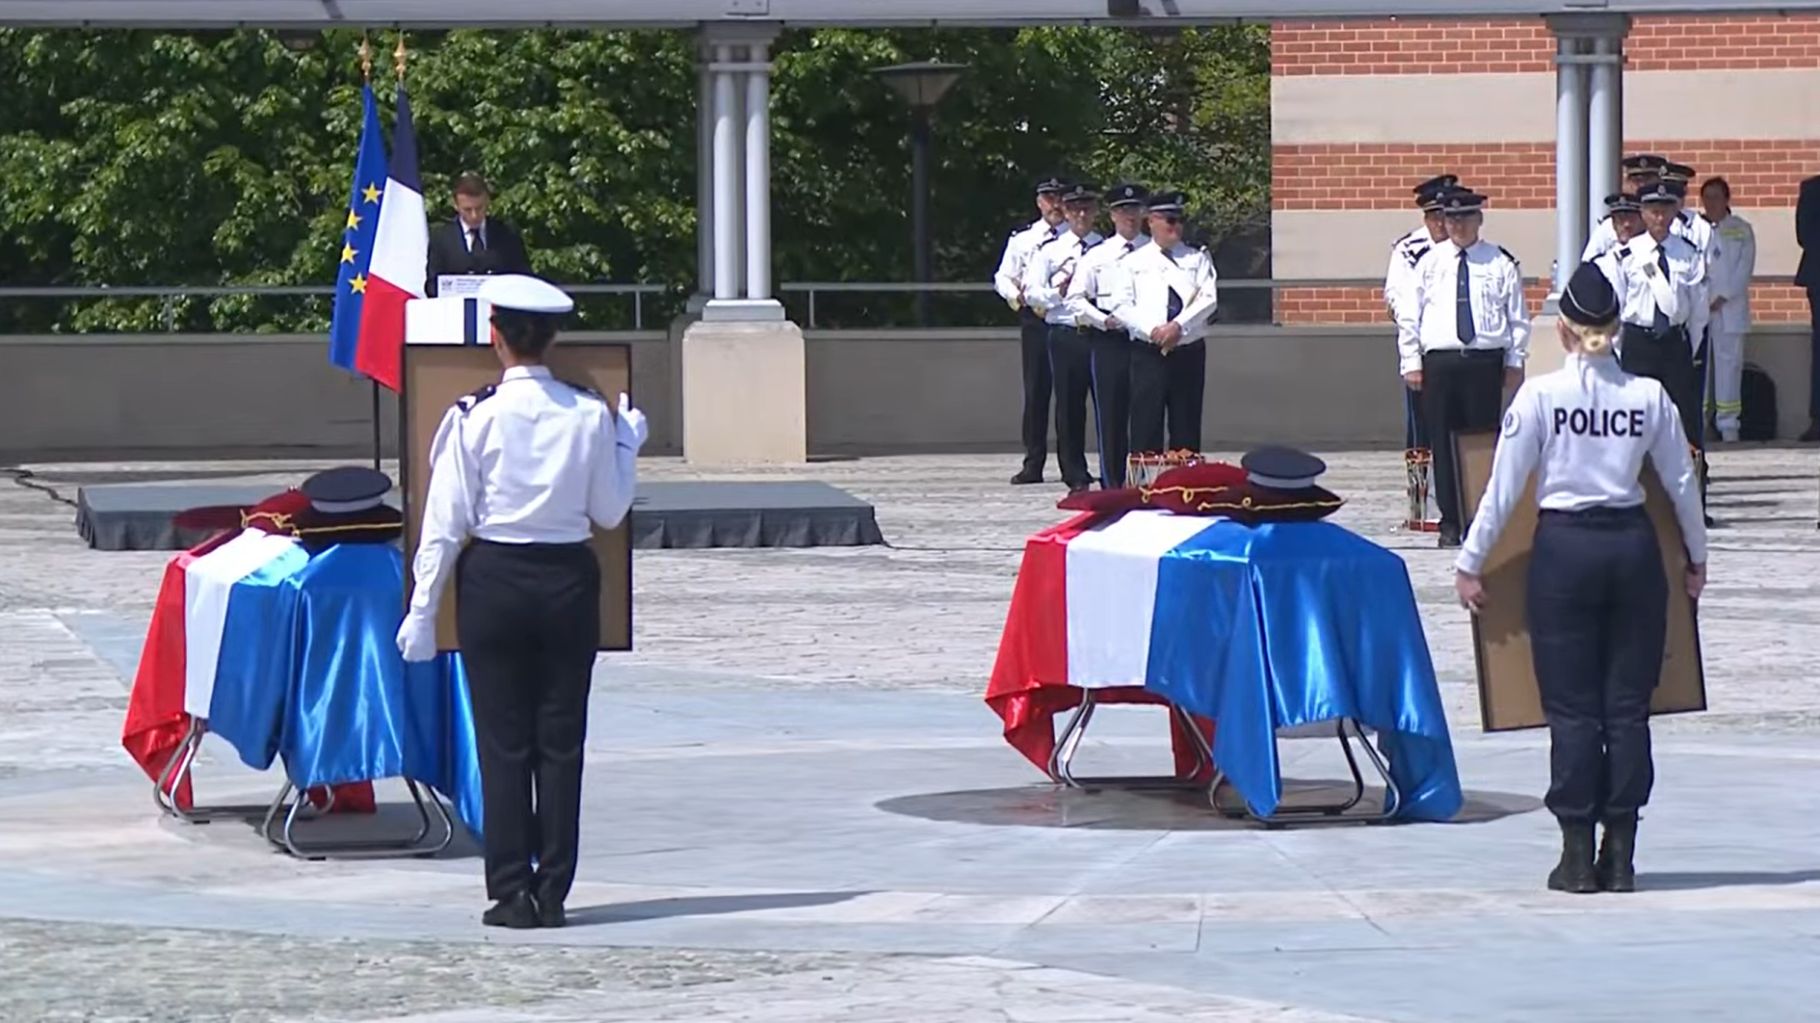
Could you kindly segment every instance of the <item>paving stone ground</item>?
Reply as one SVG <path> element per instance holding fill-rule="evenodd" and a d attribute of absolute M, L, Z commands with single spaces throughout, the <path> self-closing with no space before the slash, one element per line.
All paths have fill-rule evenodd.
<path fill-rule="evenodd" d="M 166 554 L 89 552 L 75 535 L 68 500 L 82 483 L 223 474 L 297 480 L 310 463 L 39 465 L 25 482 L 0 482 L 0 1020 L 856 1020 L 1472 1020 L 1568 1018 L 1511 972 L 1598 991 L 1597 963 L 1700 981 L 1652 1018 L 1782 1019 L 1820 993 L 1808 964 L 1820 950 L 1819 793 L 1819 456 L 1809 449 L 1742 447 L 1715 455 L 1712 583 L 1700 610 L 1711 711 L 1661 720 L 1657 888 L 1624 907 L 1564 905 L 1535 890 L 1553 835 L 1534 807 L 1547 767 L 1539 736 L 1479 737 L 1469 627 L 1451 597 L 1450 556 L 1395 526 L 1403 511 L 1399 453 L 1331 454 L 1327 485 L 1350 499 L 1337 521 L 1401 553 L 1410 564 L 1468 787 L 1499 808 L 1472 826 L 1281 833 L 1211 831 L 1178 807 L 1134 823 L 1072 828 L 1056 821 L 1132 806 L 1058 802 L 999 741 L 977 698 L 991 664 L 1025 535 L 1056 520 L 1054 487 L 1009 488 L 1010 459 L 985 456 L 877 458 L 733 475 L 820 478 L 875 503 L 889 548 L 638 552 L 635 652 L 603 658 L 595 693 L 603 743 L 590 774 L 589 860 L 577 891 L 603 908 L 601 921 L 557 937 L 503 938 L 474 927 L 479 867 L 471 857 L 382 865 L 305 864 L 272 855 L 244 831 L 163 824 L 117 742 L 128 680 Z M 1455 964 L 1421 999 L 1370 981 L 1441 955 Z M 255 799 L 271 785 L 214 757 L 211 777 Z M 1110 756 L 1141 755 L 1147 733 L 1136 723 L 1099 746 Z M 1047 856 L 1070 865 L 1055 883 L 1004 879 Z M 1573 1019 L 1638 1018 L 1580 998 Z M 678 461 L 649 460 L 647 479 L 695 477 Z M 726 816 L 705 822 L 688 802 L 705 800 Z"/>

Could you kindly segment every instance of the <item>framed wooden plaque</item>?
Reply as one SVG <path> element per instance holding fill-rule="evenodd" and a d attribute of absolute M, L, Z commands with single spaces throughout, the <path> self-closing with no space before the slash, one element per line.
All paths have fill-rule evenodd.
<path fill-rule="evenodd" d="M 400 435 L 401 489 L 404 504 L 406 557 L 405 578 L 407 603 L 414 581 L 412 571 L 428 483 L 430 446 L 444 414 L 457 399 L 500 379 L 501 366 L 491 347 L 484 344 L 407 344 L 404 348 Z M 630 513 L 613 531 L 595 528 L 591 542 L 601 567 L 601 649 L 611 652 L 632 649 L 632 595 Z M 630 394 L 630 349 L 624 344 L 571 343 L 559 338 L 546 360 L 557 377 L 591 387 L 616 404 L 619 393 Z M 437 625 L 438 649 L 459 650 L 455 629 L 456 583 L 452 576 L 443 592 Z"/>
<path fill-rule="evenodd" d="M 1538 515 L 1533 474 L 1487 561 L 1483 576 L 1488 606 L 1472 618 L 1482 726 L 1488 732 L 1545 727 L 1533 665 L 1526 613 L 1527 581 Z M 1683 585 L 1687 562 L 1683 538 L 1670 498 L 1647 462 L 1643 476 L 1648 511 L 1661 545 L 1669 595 L 1666 647 L 1661 680 L 1651 699 L 1653 714 L 1684 713 L 1708 709 L 1695 605 Z M 1455 434 L 1463 509 L 1476 509 L 1489 483 L 1498 430 Z"/>

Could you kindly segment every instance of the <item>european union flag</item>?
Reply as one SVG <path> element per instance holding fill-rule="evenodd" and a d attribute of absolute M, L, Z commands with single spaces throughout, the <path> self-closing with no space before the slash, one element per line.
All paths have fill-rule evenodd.
<path fill-rule="evenodd" d="M 365 292 L 381 203 L 388 175 L 387 159 L 374 95 L 369 85 L 363 87 L 364 115 L 357 160 L 338 265 L 337 287 L 333 308 L 329 355 L 333 364 L 351 372 L 355 371 L 355 360 Z"/>

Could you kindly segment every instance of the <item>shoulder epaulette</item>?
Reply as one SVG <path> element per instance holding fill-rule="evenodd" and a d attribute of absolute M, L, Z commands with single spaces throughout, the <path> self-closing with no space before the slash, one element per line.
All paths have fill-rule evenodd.
<path fill-rule="evenodd" d="M 1044 247 L 1061 239 L 1064 235 L 1058 234 L 1045 239 L 1039 247 L 1039 248 Z"/>
<path fill-rule="evenodd" d="M 497 391 L 497 385 L 489 384 L 457 399 L 456 404 L 465 414 L 469 413 L 481 402 L 492 396 Z"/>
<path fill-rule="evenodd" d="M 1630 251 L 1627 245 L 1616 249 L 1617 259 L 1621 261 L 1629 258 Z"/>
<path fill-rule="evenodd" d="M 565 379 L 561 378 L 557 378 L 560 382 L 582 394 L 604 402 L 605 400 L 604 396 L 594 388 Z"/>
<path fill-rule="evenodd" d="M 1502 246 L 1497 246 L 1498 250 L 1508 259 L 1514 264 L 1520 265 L 1520 261 L 1507 249 Z"/>

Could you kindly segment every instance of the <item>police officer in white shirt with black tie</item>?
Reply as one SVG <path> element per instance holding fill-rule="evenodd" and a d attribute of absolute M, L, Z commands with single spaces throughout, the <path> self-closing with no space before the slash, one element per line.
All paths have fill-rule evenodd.
<path fill-rule="evenodd" d="M 1152 243 L 1123 260 L 1112 311 L 1140 347 L 1132 355 L 1131 451 L 1152 454 L 1174 449 L 1200 452 L 1207 355 L 1204 340 L 1218 306 L 1217 277 L 1210 252 L 1182 241 L 1186 199 L 1180 191 L 1154 194 L 1147 203 L 1147 223 Z"/>
<path fill-rule="evenodd" d="M 1129 443 L 1131 358 L 1137 345 L 1111 310 L 1124 259 L 1152 242 L 1142 229 L 1148 190 L 1141 185 L 1127 183 L 1113 186 L 1105 196 L 1116 234 L 1088 250 L 1078 264 L 1065 295 L 1076 317 L 1077 328 L 1089 339 L 1092 390 L 1103 489 L 1119 489 L 1125 484 Z"/>
<path fill-rule="evenodd" d="M 1618 261 L 1622 327 L 1617 347 L 1625 371 L 1660 381 L 1682 416 L 1683 433 L 1697 452 L 1700 438 L 1699 380 L 1696 372 L 1688 324 L 1704 286 L 1706 257 L 1687 240 L 1673 233 L 1671 226 L 1678 218 L 1680 199 L 1675 185 L 1663 180 L 1646 187 L 1639 195 L 1645 231 L 1622 247 Z"/>
<path fill-rule="evenodd" d="M 1423 223 L 1398 239 L 1392 246 L 1384 287 L 1386 305 L 1392 324 L 1397 323 L 1397 304 L 1407 296 L 1415 268 L 1431 248 L 1446 239 L 1446 220 L 1442 211 L 1444 195 L 1460 186 L 1456 175 L 1443 174 L 1422 182 L 1413 189 L 1416 204 L 1423 214 Z M 1418 392 L 1404 388 L 1405 406 L 1406 456 L 1427 452 L 1428 446 Z"/>
<path fill-rule="evenodd" d="M 600 567 L 589 543 L 593 527 L 614 528 L 625 518 L 634 498 L 637 453 L 648 435 L 644 416 L 621 394 L 617 408 L 597 393 L 556 379 L 542 361 L 556 334 L 557 317 L 573 309 L 569 295 L 537 278 L 511 274 L 490 279 L 477 294 L 492 307 L 491 344 L 504 367 L 500 382 L 464 397 L 447 411 L 431 444 L 431 470 L 414 569 L 415 587 L 397 639 L 406 660 L 425 661 L 436 656 L 435 621 L 442 593 L 453 576 L 457 595 L 457 635 L 471 691 L 481 768 L 487 891 L 496 904 L 481 917 L 486 925 L 518 928 L 561 926 L 577 863 L 583 751 L 591 673 L 599 643 Z"/>
<path fill-rule="evenodd" d="M 1023 282 L 1025 301 L 1046 323 L 1054 386 L 1057 459 L 1062 479 L 1071 494 L 1088 489 L 1092 481 L 1086 461 L 1085 442 L 1087 404 L 1091 390 L 1091 357 L 1086 336 L 1077 329 L 1077 313 L 1065 296 L 1082 257 L 1103 239 L 1094 228 L 1099 212 L 1099 193 L 1093 185 L 1081 183 L 1071 186 L 1061 196 L 1068 229 L 1038 247 L 1027 262 Z"/>
<path fill-rule="evenodd" d="M 1463 189 L 1447 193 L 1442 202 L 1449 237 L 1424 256 L 1415 270 L 1409 291 L 1397 304 L 1400 369 L 1407 387 L 1420 394 L 1434 472 L 1434 497 L 1440 513 L 1439 542 L 1442 547 L 1458 547 L 1464 522 L 1459 500 L 1453 436 L 1458 431 L 1491 429 L 1497 424 L 1505 388 L 1520 380 L 1526 359 L 1530 326 L 1520 266 L 1508 251 L 1480 238 L 1485 197 Z"/>
<path fill-rule="evenodd" d="M 1628 256 L 1628 243 L 1643 232 L 1640 202 L 1635 194 L 1622 192 L 1608 195 L 1604 200 L 1608 213 L 1603 223 L 1610 226 L 1614 234 L 1615 246 L 1586 259 L 1601 270 L 1615 290 L 1622 291 L 1620 261 Z"/>
<path fill-rule="evenodd" d="M 1581 264 L 1562 291 L 1558 332 L 1568 355 L 1564 368 L 1528 381 L 1518 391 L 1504 419 L 1490 480 L 1458 558 L 1456 588 L 1462 603 L 1475 612 L 1504 597 L 1481 580 L 1486 562 L 1533 472 L 1540 511 L 1527 582 L 1526 610 L 1534 668 L 1551 737 L 1551 780 L 1545 803 L 1562 828 L 1563 854 L 1548 878 L 1548 888 L 1574 892 L 1633 891 L 1636 821 L 1654 786 L 1649 727 L 1651 695 L 1659 682 L 1665 647 L 1670 582 L 1698 598 L 1705 584 L 1706 540 L 1696 477 L 1678 412 L 1659 382 L 1627 374 L 1610 354 L 1619 305 L 1607 278 L 1592 264 Z M 1639 477 L 1647 458 L 1672 499 L 1689 561 L 1685 579 L 1669 580 Z M 1594 829 L 1602 823 L 1605 833 L 1595 862 Z"/>
<path fill-rule="evenodd" d="M 1023 379 L 1023 408 L 1021 432 L 1025 457 L 1021 469 L 1010 481 L 1015 485 L 1041 483 L 1047 455 L 1048 421 L 1053 382 L 1048 347 L 1048 328 L 1042 317 L 1029 307 L 1023 292 L 1024 273 L 1031 255 L 1042 245 L 1063 231 L 1066 223 L 1060 196 L 1071 185 L 1053 176 L 1036 184 L 1036 199 L 1039 212 L 1038 220 L 1012 231 L 994 277 L 995 290 L 1017 314 L 1020 326 Z"/>

